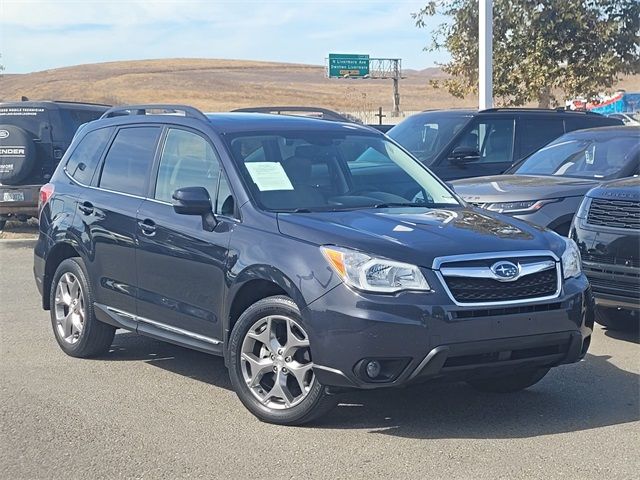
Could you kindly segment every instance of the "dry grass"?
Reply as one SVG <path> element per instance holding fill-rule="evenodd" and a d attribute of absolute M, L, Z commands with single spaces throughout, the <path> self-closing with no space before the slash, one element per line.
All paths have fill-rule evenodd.
<path fill-rule="evenodd" d="M 346 111 L 357 111 L 382 107 L 387 112 L 392 106 L 391 80 L 367 80 L 327 79 L 322 66 L 231 60 L 191 59 L 165 59 L 106 63 L 75 66 L 20 75 L 4 75 L 0 80 L 0 100 L 17 100 L 23 95 L 33 99 L 75 100 L 114 104 L 135 103 L 184 103 L 193 105 L 207 111 L 224 111 L 241 107 L 261 105 L 312 105 Z M 443 90 L 435 89 L 429 85 L 429 79 L 442 76 L 437 68 L 419 71 L 406 71 L 406 78 L 401 81 L 401 105 L 404 110 L 420 110 L 429 108 L 472 107 L 477 104 L 474 96 L 463 100 L 452 97 Z M 618 87 L 630 90 L 640 90 L 640 78 L 636 76 L 624 80 Z"/>

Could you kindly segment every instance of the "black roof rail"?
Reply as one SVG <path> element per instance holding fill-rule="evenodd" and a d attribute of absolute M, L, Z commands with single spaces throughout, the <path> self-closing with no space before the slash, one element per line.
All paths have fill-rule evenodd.
<path fill-rule="evenodd" d="M 101 119 L 119 116 L 136 115 L 153 115 L 158 113 L 149 113 L 150 111 L 159 110 L 164 110 L 165 114 L 173 114 L 182 112 L 184 116 L 201 120 L 207 122 L 210 120 L 201 111 L 194 107 L 177 104 L 140 104 L 136 105 L 128 105 L 113 107 L 108 110 L 100 117 Z"/>
<path fill-rule="evenodd" d="M 529 112 L 566 113 L 585 114 L 600 115 L 596 112 L 587 111 L 579 110 L 575 110 L 567 109 L 563 107 L 559 107 L 551 109 L 540 108 L 530 107 L 496 107 L 482 110 L 479 112 L 489 112 L 487 113 L 503 111 Z"/>
<path fill-rule="evenodd" d="M 295 116 L 295 112 L 304 113 L 315 113 L 320 114 L 319 118 L 325 120 L 352 123 L 356 123 L 347 117 L 336 112 L 325 108 L 319 107 L 295 106 L 264 106 L 262 107 L 249 107 L 232 110 L 232 112 L 264 113 L 268 114 L 289 115 Z"/>

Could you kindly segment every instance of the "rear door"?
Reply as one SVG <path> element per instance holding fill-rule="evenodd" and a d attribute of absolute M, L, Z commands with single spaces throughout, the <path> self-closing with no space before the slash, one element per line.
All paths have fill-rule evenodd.
<path fill-rule="evenodd" d="M 501 174 L 511 165 L 514 153 L 515 118 L 505 115 L 493 116 L 483 115 L 474 118 L 438 158 L 430 168 L 438 176 L 444 180 L 450 180 L 481 176 Z M 454 159 L 454 150 L 459 147 L 475 149 L 478 155 L 477 160 L 471 162 L 463 163 Z"/>
<path fill-rule="evenodd" d="M 136 262 L 137 266 L 139 290 L 138 298 L 139 330 L 152 335 L 160 330 L 162 336 L 179 336 L 173 341 L 186 342 L 197 348 L 214 349 L 222 337 L 222 321 L 219 317 L 224 296 L 227 257 L 231 234 L 237 222 L 232 194 L 217 153 L 205 135 L 196 130 L 171 125 L 167 130 L 159 158 L 156 178 L 151 187 L 149 197 L 140 206 L 136 225 L 139 244 Z M 213 231 L 203 230 L 202 217 L 176 214 L 172 206 L 172 194 L 176 189 L 191 186 L 206 187 L 218 222 Z"/>
<path fill-rule="evenodd" d="M 88 272 L 93 287 L 98 310 L 117 316 L 121 323 L 132 325 L 136 309 L 136 292 L 137 284 L 135 263 L 136 249 L 136 213 L 143 200 L 161 131 L 160 126 L 145 125 L 123 127 L 118 129 L 101 165 L 92 180 L 93 187 L 83 188 L 77 198 L 76 223 L 79 223 L 81 237 L 88 253 Z"/>

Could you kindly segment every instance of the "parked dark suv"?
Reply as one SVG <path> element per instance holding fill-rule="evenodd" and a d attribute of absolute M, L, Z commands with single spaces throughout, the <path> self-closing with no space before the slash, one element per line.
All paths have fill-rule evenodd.
<path fill-rule="evenodd" d="M 10 103 L 0 103 L 0 231 L 10 217 L 22 220 L 37 216 L 38 196 L 40 187 L 49 181 L 56 167 L 69 145 L 78 127 L 84 123 L 98 119 L 110 106 L 83 103 L 54 101 L 25 101 Z"/>
<path fill-rule="evenodd" d="M 364 126 L 297 117 L 247 113 L 203 114 L 189 106 L 137 106 L 114 109 L 81 130 L 44 192 L 39 238 L 35 250 L 35 276 L 45 309 L 50 309 L 54 334 L 64 353 L 78 357 L 106 354 L 117 327 L 225 357 L 235 391 L 246 407 L 260 419 L 284 425 L 307 422 L 334 406 L 339 389 L 388 387 L 442 377 L 466 380 L 479 389 L 502 392 L 521 390 L 539 381 L 552 366 L 581 360 L 589 346 L 593 323 L 593 303 L 574 242 L 512 218 L 468 207 L 414 158 L 382 134 Z M 421 190 L 422 203 L 414 203 L 401 192 Z M 163 108 L 173 115 L 156 115 Z"/>
<path fill-rule="evenodd" d="M 589 279 L 596 302 L 596 322 L 612 329 L 629 330 L 638 330 L 640 323 L 640 178 L 636 176 L 606 184 L 589 191 L 576 215 L 570 235 L 577 243 L 581 252 L 584 271 Z"/>
<path fill-rule="evenodd" d="M 593 113 L 563 110 L 496 108 L 485 110 L 439 110 L 427 111 L 413 115 L 389 130 L 388 135 L 408 150 L 443 180 L 450 180 L 500 174 L 551 141 L 567 132 L 582 129 L 616 125 L 623 125 L 622 121 Z"/>

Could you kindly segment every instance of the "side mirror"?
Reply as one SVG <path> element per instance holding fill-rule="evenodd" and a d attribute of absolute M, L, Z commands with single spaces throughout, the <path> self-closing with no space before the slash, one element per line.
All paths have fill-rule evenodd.
<path fill-rule="evenodd" d="M 176 213 L 184 215 L 197 215 L 202 216 L 203 228 L 208 231 L 212 231 L 217 223 L 212 210 L 212 203 L 208 191 L 203 187 L 183 187 L 175 191 L 172 196 L 173 200 L 173 208 Z"/>
<path fill-rule="evenodd" d="M 451 161 L 457 163 L 469 163 L 477 161 L 480 159 L 480 154 L 475 147 L 458 146 L 451 152 L 448 158 Z"/>

